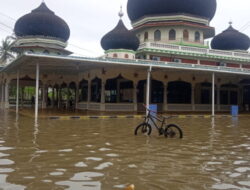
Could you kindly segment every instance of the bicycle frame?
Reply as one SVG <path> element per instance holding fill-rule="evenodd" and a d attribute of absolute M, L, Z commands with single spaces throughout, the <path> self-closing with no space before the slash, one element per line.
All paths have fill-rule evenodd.
<path fill-rule="evenodd" d="M 151 114 L 152 110 L 149 110 L 148 108 L 148 113 L 146 117 L 145 118 L 145 123 L 149 124 L 149 120 L 150 121 L 153 123 L 154 127 L 158 129 L 159 130 L 164 127 L 162 126 L 167 123 L 164 121 L 168 118 L 163 117 L 163 119 L 161 119 L 158 117 Z M 155 119 L 160 122 L 161 122 L 161 126 L 159 127 L 156 123 L 154 119 Z"/>

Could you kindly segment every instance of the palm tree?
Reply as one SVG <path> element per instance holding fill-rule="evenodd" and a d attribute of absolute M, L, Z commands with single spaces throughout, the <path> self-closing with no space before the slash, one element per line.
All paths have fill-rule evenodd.
<path fill-rule="evenodd" d="M 8 36 L 3 40 L 2 41 L 2 42 L 0 46 L 0 64 L 5 64 L 14 59 L 15 57 L 12 50 L 11 49 L 15 41 L 15 38 L 12 36 Z"/>

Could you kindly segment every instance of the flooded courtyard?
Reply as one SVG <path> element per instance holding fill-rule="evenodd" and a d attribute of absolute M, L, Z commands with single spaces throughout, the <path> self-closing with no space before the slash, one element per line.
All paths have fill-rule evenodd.
<path fill-rule="evenodd" d="M 218 189 L 227 190 L 250 190 L 250 117 L 245 116 L 238 119 L 225 118 L 207 119 L 201 118 L 171 119 L 171 123 L 175 123 L 182 127 L 184 139 L 167 139 L 154 133 L 151 137 L 143 136 L 133 136 L 134 129 L 143 119 L 100 119 L 78 120 L 54 120 L 40 119 L 37 126 L 32 118 L 21 116 L 17 117 L 12 113 L 0 111 L 0 189 L 7 190 L 106 190 L 117 190 L 122 189 L 129 184 L 134 184 L 137 190 L 214 190 Z"/>

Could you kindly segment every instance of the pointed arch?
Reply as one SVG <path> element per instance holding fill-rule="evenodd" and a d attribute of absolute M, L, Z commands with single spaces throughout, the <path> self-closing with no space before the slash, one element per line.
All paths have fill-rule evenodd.
<path fill-rule="evenodd" d="M 169 32 L 169 40 L 176 40 L 176 31 L 173 29 L 172 28 Z"/>
<path fill-rule="evenodd" d="M 160 41 L 161 39 L 161 31 L 159 29 L 155 31 L 154 34 L 154 41 Z"/>

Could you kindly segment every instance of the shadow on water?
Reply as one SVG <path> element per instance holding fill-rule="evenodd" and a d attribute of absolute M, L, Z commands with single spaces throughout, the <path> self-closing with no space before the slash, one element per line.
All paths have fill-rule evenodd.
<path fill-rule="evenodd" d="M 19 116 L 19 118 L 9 113 L 0 112 L 0 188 L 16 190 L 62 189 L 73 190 L 99 190 L 122 189 L 128 184 L 134 183 L 137 190 L 186 190 L 197 189 L 201 190 L 220 189 L 236 189 L 243 190 L 250 189 L 250 135 L 249 124 L 250 118 L 244 117 L 240 118 L 202 119 L 171 119 L 171 123 L 175 123 L 182 127 L 185 137 L 181 140 L 161 138 L 155 134 L 150 137 L 146 136 L 133 136 L 134 128 L 142 121 L 138 119 L 99 119 L 61 121 L 41 120 L 37 123 L 30 118 Z"/>

